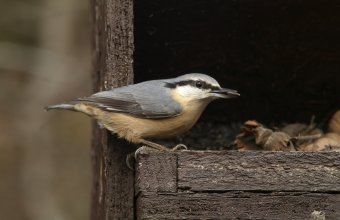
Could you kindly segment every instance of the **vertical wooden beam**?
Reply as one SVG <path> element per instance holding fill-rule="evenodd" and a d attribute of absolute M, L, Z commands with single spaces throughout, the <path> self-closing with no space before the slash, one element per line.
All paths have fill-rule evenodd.
<path fill-rule="evenodd" d="M 91 0 L 92 19 L 93 31 L 92 39 L 93 47 L 93 85 L 95 91 L 105 90 L 133 83 L 133 52 L 134 48 L 133 41 L 133 0 Z M 132 146 L 110 134 L 107 131 L 101 130 L 95 125 L 93 131 L 92 157 L 93 165 L 93 180 L 91 220 L 110 219 L 134 219 L 134 181 L 133 172 L 126 167 L 125 161 L 126 155 L 134 150 Z"/>

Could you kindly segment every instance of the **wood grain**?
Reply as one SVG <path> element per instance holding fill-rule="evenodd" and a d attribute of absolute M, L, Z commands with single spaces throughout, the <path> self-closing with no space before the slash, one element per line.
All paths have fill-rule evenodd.
<path fill-rule="evenodd" d="M 340 219 L 340 191 L 339 187 L 340 179 L 340 153 L 331 152 L 244 152 L 228 151 L 224 152 L 218 151 L 185 151 L 169 154 L 152 153 L 139 155 L 137 161 L 136 186 L 138 190 L 136 197 L 136 209 L 137 219 L 312 219 L 311 215 L 317 213 L 325 214 L 326 219 Z M 177 167 L 177 172 L 174 171 L 175 160 Z"/>
<path fill-rule="evenodd" d="M 340 154 L 335 152 L 307 152 L 239 152 L 235 151 L 213 152 L 196 152 L 185 152 L 178 154 L 178 186 L 180 189 L 194 191 L 227 191 L 234 190 L 277 191 L 300 191 L 323 192 L 340 192 Z"/>
<path fill-rule="evenodd" d="M 135 193 L 143 192 L 177 192 L 177 155 L 173 153 L 171 154 L 155 154 L 151 155 L 145 154 L 146 155 L 141 154 L 136 164 L 136 177 L 135 184 L 136 188 Z"/>
<path fill-rule="evenodd" d="M 92 19 L 93 29 L 92 39 L 93 51 L 93 84 L 95 92 L 102 90 L 108 90 L 112 88 L 122 86 L 133 83 L 133 52 L 134 48 L 133 41 L 133 0 L 91 0 Z M 133 172 L 127 168 L 125 161 L 126 155 L 134 150 L 134 147 L 110 134 L 105 130 L 101 130 L 95 125 L 93 131 L 92 157 L 93 165 L 93 183 L 92 198 L 91 219 L 95 220 L 106 219 L 134 219 L 134 179 Z"/>
<path fill-rule="evenodd" d="M 321 211 L 325 213 L 327 219 L 340 219 L 340 196 L 336 194 L 307 193 L 303 192 L 269 193 L 262 193 L 240 192 L 233 191 L 224 193 L 190 193 L 166 194 L 144 193 L 139 196 L 137 202 L 137 213 L 138 219 L 266 219 L 270 220 L 277 219 L 287 219 L 294 220 L 311 219 L 311 214 L 315 211 Z"/>

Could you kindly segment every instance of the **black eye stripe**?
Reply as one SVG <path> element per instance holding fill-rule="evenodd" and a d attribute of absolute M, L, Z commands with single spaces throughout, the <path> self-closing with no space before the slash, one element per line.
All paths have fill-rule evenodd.
<path fill-rule="evenodd" d="M 204 88 L 205 84 L 205 82 L 199 80 L 195 82 L 195 86 L 198 88 Z"/>
<path fill-rule="evenodd" d="M 166 83 L 165 82 L 164 87 L 172 89 L 175 89 L 177 85 L 174 83 Z"/>
<path fill-rule="evenodd" d="M 202 83 L 202 87 L 201 85 L 200 89 L 207 89 L 216 90 L 220 88 L 216 86 L 214 86 L 201 80 L 185 80 L 186 81 L 182 81 L 171 83 L 165 83 L 165 87 L 173 89 L 177 87 L 178 86 L 184 86 L 189 85 L 197 88 L 197 82 L 200 81 Z"/>

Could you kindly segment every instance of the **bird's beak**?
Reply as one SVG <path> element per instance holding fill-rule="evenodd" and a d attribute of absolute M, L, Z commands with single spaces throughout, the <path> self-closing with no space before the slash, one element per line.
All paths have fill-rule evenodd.
<path fill-rule="evenodd" d="M 214 96 L 220 98 L 232 98 L 240 96 L 240 94 L 235 90 L 224 88 L 218 88 L 220 89 L 212 90 L 210 93 Z"/>

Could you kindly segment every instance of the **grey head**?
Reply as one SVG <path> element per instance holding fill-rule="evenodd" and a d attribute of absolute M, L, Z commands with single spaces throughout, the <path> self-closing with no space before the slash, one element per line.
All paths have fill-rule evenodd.
<path fill-rule="evenodd" d="M 176 91 L 180 95 L 189 99 L 197 100 L 201 100 L 208 99 L 212 100 L 220 98 L 231 98 L 236 97 L 241 95 L 235 90 L 231 89 L 222 88 L 216 80 L 208 75 L 199 73 L 189 73 L 191 74 L 186 74 L 172 79 L 168 79 L 165 86 Z"/>

